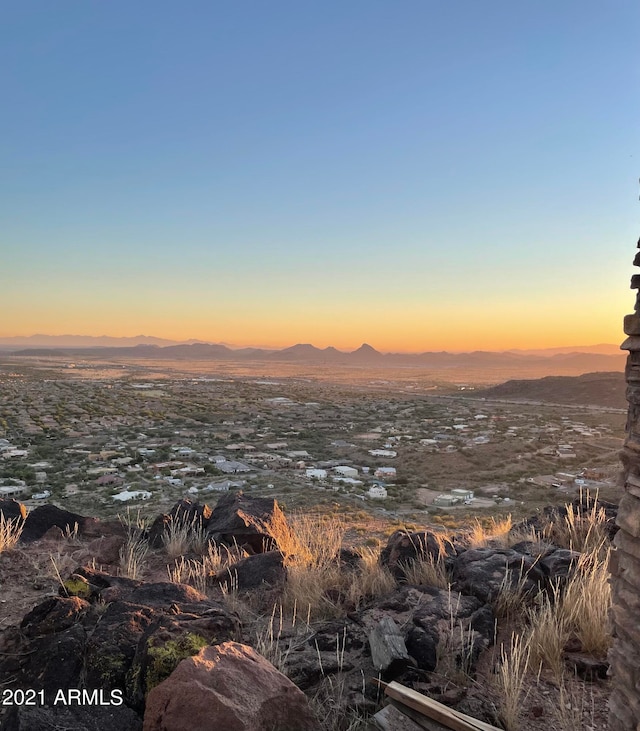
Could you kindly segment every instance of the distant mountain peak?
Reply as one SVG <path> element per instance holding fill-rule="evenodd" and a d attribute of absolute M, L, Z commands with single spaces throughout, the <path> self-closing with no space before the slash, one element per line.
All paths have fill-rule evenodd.
<path fill-rule="evenodd" d="M 369 355 L 378 356 L 383 355 L 370 345 L 364 342 L 357 350 L 353 351 L 353 355 L 357 354 L 362 355 Z"/>

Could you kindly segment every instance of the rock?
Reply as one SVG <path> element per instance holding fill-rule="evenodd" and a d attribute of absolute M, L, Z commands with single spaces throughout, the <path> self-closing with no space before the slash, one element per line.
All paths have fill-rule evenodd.
<path fill-rule="evenodd" d="M 142 714 L 145 695 L 152 685 L 165 679 L 182 659 L 197 652 L 206 645 L 238 638 L 240 621 L 220 604 L 207 598 L 191 587 L 167 582 L 147 583 L 110 575 L 85 567 L 79 569 L 63 583 L 78 596 L 48 597 L 25 616 L 19 628 L 7 629 L 0 637 L 0 678 L 7 679 L 6 687 L 45 689 L 48 697 L 60 689 L 97 689 L 107 693 L 115 689 L 123 692 L 126 705 Z"/>
<path fill-rule="evenodd" d="M 256 498 L 248 496 L 241 492 L 224 494 L 214 509 L 207 525 L 207 532 L 210 538 L 218 543 L 223 542 L 229 545 L 248 546 L 253 553 L 260 553 L 278 548 L 270 527 L 274 522 L 286 524 L 286 519 L 279 507 L 276 500 L 268 498 Z"/>
<path fill-rule="evenodd" d="M 94 558 L 96 563 L 100 565 L 118 565 L 120 558 L 120 550 L 124 544 L 125 540 L 124 536 L 111 535 L 93 539 L 87 546 L 87 552 Z"/>
<path fill-rule="evenodd" d="M 409 665 L 416 663 L 408 653 L 403 636 L 398 626 L 390 616 L 386 614 L 369 633 L 369 642 L 374 668 L 388 679 L 399 676 Z"/>
<path fill-rule="evenodd" d="M 206 647 L 195 656 L 182 661 L 170 676 L 149 692 L 144 717 L 144 731 L 190 731 L 195 728 L 232 729 L 236 731 L 311 731 L 318 728 L 318 721 L 313 717 L 307 698 L 294 684 L 251 648 L 234 642 L 226 642 L 221 645 Z"/>
<path fill-rule="evenodd" d="M 522 578 L 522 590 L 525 595 L 534 594 L 545 585 L 545 574 L 535 558 L 529 555 L 519 553 L 511 549 L 500 549 L 485 547 L 466 550 L 453 561 L 453 573 L 455 589 L 465 594 L 471 594 L 484 603 L 491 601 L 498 595 L 504 584 L 515 590 Z"/>
<path fill-rule="evenodd" d="M 586 680 L 593 681 L 599 678 L 602 679 L 606 678 L 609 667 L 607 662 L 584 653 L 579 653 L 567 653 L 565 656 L 565 662 L 571 675 L 577 675 Z"/>
<path fill-rule="evenodd" d="M 571 574 L 580 558 L 581 554 L 578 552 L 560 548 L 545 556 L 538 562 L 544 572 L 550 583 L 566 580 Z"/>
<path fill-rule="evenodd" d="M 138 715 L 126 706 L 76 705 L 65 706 L 57 705 L 55 707 L 39 706 L 13 706 L 4 720 L 0 725 L 0 731 L 67 731 L 142 731 L 142 720 Z"/>
<path fill-rule="evenodd" d="M 210 578 L 211 582 L 226 587 L 227 590 L 232 589 L 242 590 L 255 589 L 264 585 L 271 587 L 281 586 L 286 579 L 287 572 L 283 562 L 284 558 L 282 553 L 278 551 L 269 551 L 267 552 L 253 555 L 241 560 Z"/>
<path fill-rule="evenodd" d="M 436 632 L 430 632 L 419 626 L 413 626 L 409 631 L 406 642 L 407 651 L 414 660 L 419 668 L 428 672 L 434 671 L 437 664 L 437 648 L 438 638 Z"/>
<path fill-rule="evenodd" d="M 23 542 L 31 542 L 42 538 L 54 525 L 65 533 L 70 533 L 77 529 L 80 534 L 84 533 L 85 526 L 89 527 L 91 533 L 95 536 L 95 520 L 64 510 L 53 505 L 43 505 L 28 513 L 20 539 Z"/>
<path fill-rule="evenodd" d="M 441 557 L 448 558 L 455 555 L 455 550 L 452 544 L 440 534 L 428 531 L 410 533 L 402 530 L 397 530 L 389 538 L 387 544 L 380 554 L 380 564 L 390 569 L 397 579 L 404 579 L 404 568 L 415 560 L 429 557 L 436 559 Z"/>
<path fill-rule="evenodd" d="M 28 512 L 25 505 L 13 499 L 0 499 L 0 513 L 4 518 L 6 520 L 25 520 Z"/>

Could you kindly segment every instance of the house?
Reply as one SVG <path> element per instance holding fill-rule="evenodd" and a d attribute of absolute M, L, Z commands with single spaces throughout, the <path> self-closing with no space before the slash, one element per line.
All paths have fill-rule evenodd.
<path fill-rule="evenodd" d="M 463 502 L 474 499 L 474 493 L 472 490 L 459 488 L 451 490 L 451 494 L 455 497 L 459 498 Z"/>
<path fill-rule="evenodd" d="M 308 468 L 305 473 L 306 477 L 312 479 L 323 480 L 327 478 L 327 471 L 323 469 L 315 468 Z"/>
<path fill-rule="evenodd" d="M 358 470 L 354 467 L 343 465 L 339 465 L 334 468 L 334 472 L 343 477 L 347 477 L 354 478 L 358 476 Z"/>
<path fill-rule="evenodd" d="M 152 493 L 144 490 L 132 491 L 125 490 L 113 496 L 113 500 L 123 502 L 131 500 L 147 500 L 152 497 Z"/>
<path fill-rule="evenodd" d="M 372 449 L 367 452 L 372 456 L 379 457 L 385 457 L 392 458 L 397 456 L 397 452 L 393 450 L 385 449 Z"/>
<path fill-rule="evenodd" d="M 433 505 L 439 507 L 451 507 L 460 503 L 461 499 L 451 494 L 440 494 L 433 500 Z"/>
<path fill-rule="evenodd" d="M 374 475 L 376 478 L 383 479 L 395 479 L 397 474 L 395 467 L 380 467 L 375 470 Z"/>
<path fill-rule="evenodd" d="M 387 491 L 385 487 L 375 485 L 370 487 L 368 493 L 369 497 L 373 499 L 384 499 L 388 497 Z"/>

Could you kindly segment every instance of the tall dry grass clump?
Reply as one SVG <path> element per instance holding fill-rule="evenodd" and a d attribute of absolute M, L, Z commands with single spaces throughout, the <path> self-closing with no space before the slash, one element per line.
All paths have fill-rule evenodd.
<path fill-rule="evenodd" d="M 443 589 L 447 589 L 451 583 L 451 580 L 446 569 L 444 562 L 444 555 L 442 552 L 436 557 L 429 554 L 421 558 L 412 560 L 403 566 L 403 572 L 405 579 L 408 584 L 432 586 Z"/>
<path fill-rule="evenodd" d="M 365 601 L 372 597 L 383 596 L 390 593 L 395 588 L 396 584 L 394 577 L 388 568 L 380 564 L 378 550 L 370 547 L 359 547 L 358 552 L 360 559 L 360 565 L 358 571 L 351 577 L 351 581 L 346 594 L 346 601 L 357 609 Z"/>
<path fill-rule="evenodd" d="M 226 547 L 213 544 L 209 544 L 205 553 L 198 559 L 188 559 L 182 555 L 178 556 L 172 566 L 167 565 L 168 579 L 174 583 L 185 583 L 192 586 L 202 593 L 206 594 L 209 577 L 223 570 L 232 560 L 232 553 Z M 236 560 L 245 557 L 245 553 L 238 553 Z"/>
<path fill-rule="evenodd" d="M 125 541 L 121 547 L 119 553 L 119 571 L 120 575 L 131 579 L 140 579 L 147 565 L 147 557 L 149 550 L 149 546 L 148 542 L 138 530 L 130 528 Z"/>
<path fill-rule="evenodd" d="M 595 549 L 606 551 L 609 544 L 608 522 L 605 510 L 598 503 L 598 493 L 592 498 L 589 492 L 583 494 L 581 490 L 578 506 L 569 503 L 565 505 L 566 514 L 560 519 L 551 519 L 543 529 L 543 537 L 555 545 L 580 552 L 591 552 Z"/>
<path fill-rule="evenodd" d="M 611 591 L 608 567 L 611 547 L 595 546 L 590 552 L 582 554 L 565 588 L 561 603 L 561 608 L 573 633 L 581 643 L 583 652 L 591 653 L 601 657 L 605 656 L 611 642 L 611 627 L 610 623 Z"/>
<path fill-rule="evenodd" d="M 13 549 L 18 543 L 23 529 L 24 521 L 19 518 L 10 519 L 5 517 L 4 514 L 0 513 L 0 553 L 4 551 Z"/>
<path fill-rule="evenodd" d="M 470 548 L 476 548 L 483 547 L 489 544 L 496 545 L 500 547 L 506 547 L 509 542 L 509 535 L 513 524 L 511 514 L 505 517 L 500 519 L 493 517 L 482 522 L 476 519 L 468 535 Z"/>
<path fill-rule="evenodd" d="M 183 519 L 172 517 L 162 536 L 163 545 L 169 558 L 176 558 L 190 552 L 201 554 L 207 550 L 208 540 L 205 530 L 200 520 L 187 521 Z"/>
<path fill-rule="evenodd" d="M 516 633 L 512 633 L 508 651 L 502 644 L 500 655 L 500 664 L 494 680 L 499 698 L 499 714 L 506 731 L 516 731 L 519 727 L 519 716 L 523 703 L 523 697 L 525 693 L 525 681 L 530 658 L 530 650 L 529 639 Z"/>
<path fill-rule="evenodd" d="M 282 600 L 284 607 L 289 611 L 296 607 L 305 612 L 308 607 L 312 618 L 336 616 L 340 613 L 337 596 L 345 588 L 340 571 L 339 556 L 346 527 L 343 521 L 335 517 L 328 517 L 303 514 L 293 515 L 289 520 L 281 513 L 275 513 L 268 526 L 269 532 L 277 544 L 284 557 L 284 564 L 287 570 L 287 579 Z"/>

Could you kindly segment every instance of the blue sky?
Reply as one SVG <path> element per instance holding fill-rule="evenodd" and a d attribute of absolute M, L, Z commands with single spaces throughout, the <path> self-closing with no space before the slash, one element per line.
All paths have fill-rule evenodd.
<path fill-rule="evenodd" d="M 271 345 L 305 341 L 348 348 L 365 340 L 382 349 L 406 350 L 531 347 L 620 340 L 621 315 L 632 309 L 633 295 L 626 289 L 638 233 L 638 103 L 640 6 L 634 2 L 359 2 L 27 2 L 6 3 L 0 11 L 0 83 L 5 104 L 0 121 L 0 232 L 4 264 L 0 273 L 0 307 L 11 315 L 0 324 L 0 337 L 38 332 L 160 336 Z"/>

